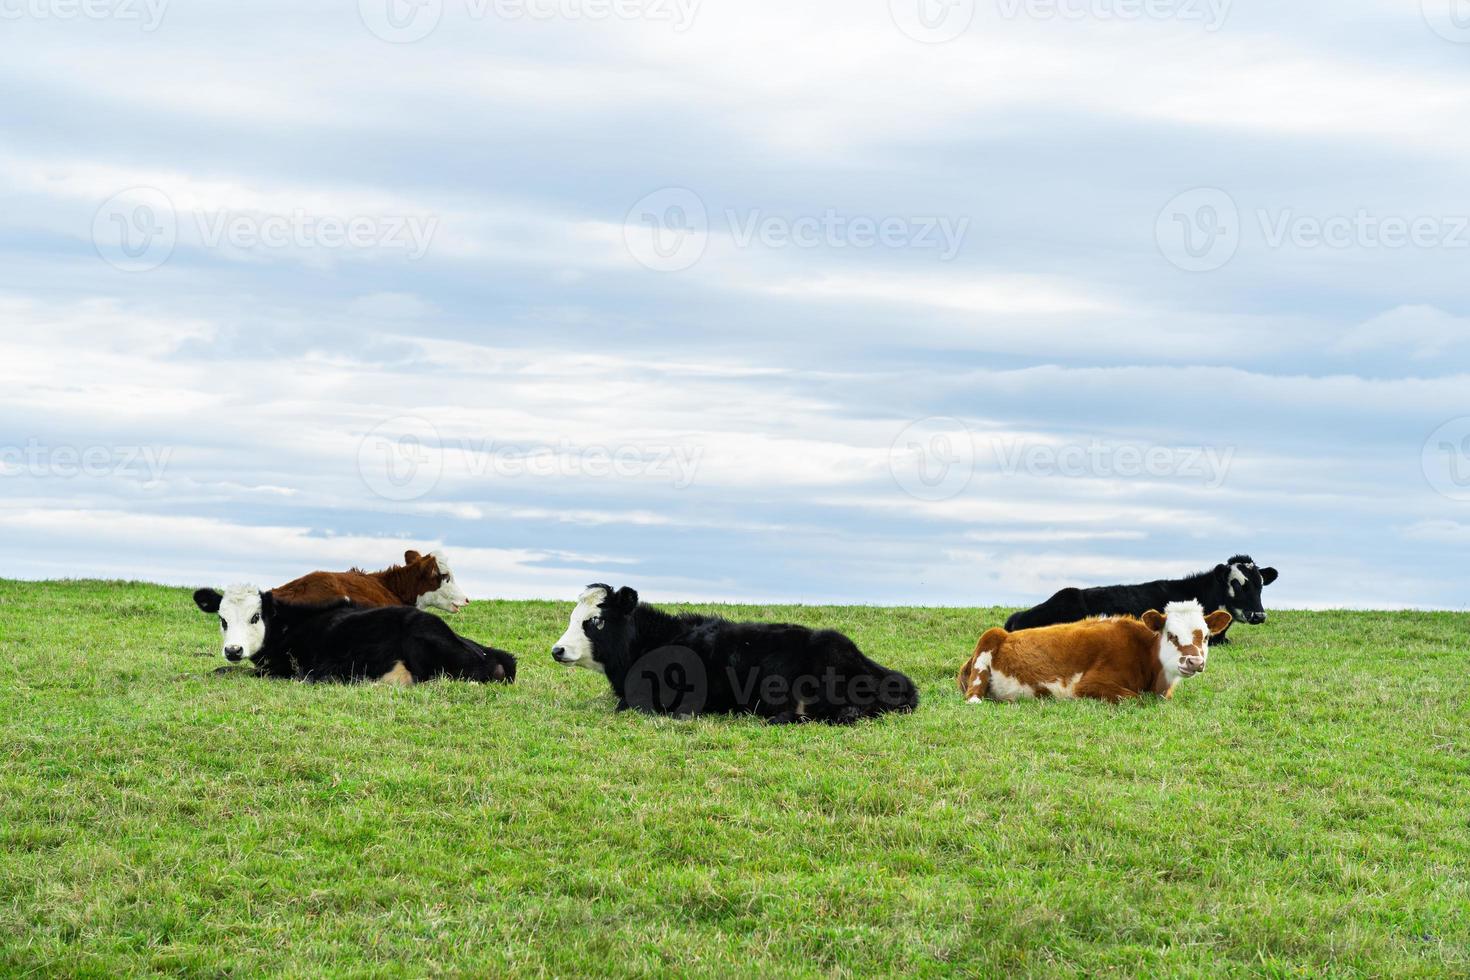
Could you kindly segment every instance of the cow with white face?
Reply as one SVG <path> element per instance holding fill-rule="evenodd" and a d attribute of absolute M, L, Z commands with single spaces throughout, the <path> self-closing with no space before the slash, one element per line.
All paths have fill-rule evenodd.
<path fill-rule="evenodd" d="M 210 589 L 199 589 L 194 595 L 194 600 L 202 612 L 218 615 L 221 632 L 224 658 L 232 664 L 256 657 L 264 645 L 267 630 L 262 609 L 261 592 L 253 585 L 236 584 L 229 587 L 223 593 Z"/>
<path fill-rule="evenodd" d="M 453 573 L 446 558 L 442 552 L 436 551 L 427 556 L 434 562 L 434 571 L 437 581 L 431 582 L 433 586 L 432 590 L 419 595 L 416 601 L 417 608 L 422 609 L 437 608 L 454 614 L 470 603 L 469 598 L 460 586 Z"/>
<path fill-rule="evenodd" d="M 1197 599 L 1167 603 L 1163 612 L 1148 610 L 1140 617 L 1103 617 L 1014 631 L 996 627 L 984 633 L 958 675 L 958 686 L 970 703 L 1041 698 L 1089 698 L 1115 702 L 1148 694 L 1170 697 L 1179 681 L 1205 671 L 1210 641 L 1230 626 L 1231 614 L 1220 609 L 1206 614 Z"/>

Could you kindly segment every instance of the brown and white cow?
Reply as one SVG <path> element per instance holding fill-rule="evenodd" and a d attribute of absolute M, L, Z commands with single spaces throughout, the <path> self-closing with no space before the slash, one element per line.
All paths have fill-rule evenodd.
<path fill-rule="evenodd" d="M 1003 701 L 1043 697 L 1100 699 L 1114 702 L 1148 693 L 1169 697 L 1178 681 L 1204 671 L 1210 638 L 1228 628 L 1232 618 L 1223 610 L 1205 615 L 1198 601 L 1168 603 L 1163 614 L 1151 609 L 1138 619 L 1130 617 L 1104 618 L 1011 632 L 998 627 L 985 632 L 958 676 L 959 687 L 971 703 L 987 699 Z"/>
<path fill-rule="evenodd" d="M 355 568 L 346 572 L 314 572 L 272 590 L 275 597 L 289 603 L 311 605 L 347 598 L 359 607 L 414 606 L 420 609 L 437 608 L 453 613 L 467 605 L 469 600 L 456 581 L 445 557 L 437 551 L 426 556 L 412 550 L 405 552 L 405 564 L 370 573 Z"/>

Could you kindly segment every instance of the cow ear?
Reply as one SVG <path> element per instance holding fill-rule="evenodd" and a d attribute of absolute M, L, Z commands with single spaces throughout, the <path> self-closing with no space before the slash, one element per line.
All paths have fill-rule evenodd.
<path fill-rule="evenodd" d="M 957 677 L 957 683 L 962 694 L 967 694 L 969 689 L 976 657 L 977 656 L 973 655 L 962 665 Z"/>
<path fill-rule="evenodd" d="M 201 588 L 194 593 L 193 598 L 199 609 L 205 613 L 214 614 L 218 612 L 224 596 L 217 590 Z"/>
<path fill-rule="evenodd" d="M 261 610 L 263 618 L 267 620 L 271 619 L 276 610 L 276 600 L 272 592 L 261 592 Z"/>
<path fill-rule="evenodd" d="M 411 565 L 421 560 L 422 556 L 417 550 L 407 550 L 404 555 L 405 563 Z"/>
<path fill-rule="evenodd" d="M 1214 571 L 1215 576 L 1223 583 L 1228 583 L 1231 573 L 1231 566 L 1223 563 L 1216 566 Z"/>
<path fill-rule="evenodd" d="M 1150 630 L 1154 632 L 1160 632 L 1163 630 L 1166 620 L 1163 614 L 1155 610 L 1147 610 L 1140 619 L 1143 624 Z"/>
<path fill-rule="evenodd" d="M 617 610 L 624 613 L 631 613 L 637 608 L 639 601 L 638 593 L 634 589 L 627 587 L 621 587 L 614 597 L 614 605 Z"/>
<path fill-rule="evenodd" d="M 1224 610 L 1216 610 L 1205 617 L 1206 624 L 1212 636 L 1217 636 L 1225 630 L 1232 622 L 1232 617 L 1230 613 Z"/>
<path fill-rule="evenodd" d="M 1263 587 L 1271 584 L 1278 579 L 1278 571 L 1273 567 L 1268 567 L 1261 570 L 1262 580 Z"/>

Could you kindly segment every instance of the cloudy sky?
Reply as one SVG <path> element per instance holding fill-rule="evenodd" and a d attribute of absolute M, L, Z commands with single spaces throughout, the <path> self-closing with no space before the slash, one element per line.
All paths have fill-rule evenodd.
<path fill-rule="evenodd" d="M 616 0 L 0 0 L 0 577 L 130 577 L 181 584 L 278 583 L 313 568 L 381 567 L 410 547 L 444 546 L 476 596 L 567 597 L 593 579 L 637 586 L 645 597 L 944 604 L 1031 603 L 1058 587 L 1195 571 L 1243 550 L 1281 570 L 1275 606 L 1463 606 L 1470 517 L 1470 8 L 1456 0 Z"/>

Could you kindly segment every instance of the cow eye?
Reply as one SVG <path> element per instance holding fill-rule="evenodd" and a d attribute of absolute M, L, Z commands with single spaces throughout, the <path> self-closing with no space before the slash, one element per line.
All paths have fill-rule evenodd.
<path fill-rule="evenodd" d="M 228 624 L 224 617 L 219 617 L 220 626 L 222 630 L 228 630 Z"/>
<path fill-rule="evenodd" d="M 259 624 L 262 618 L 260 613 L 256 613 L 250 621 L 251 625 Z"/>

